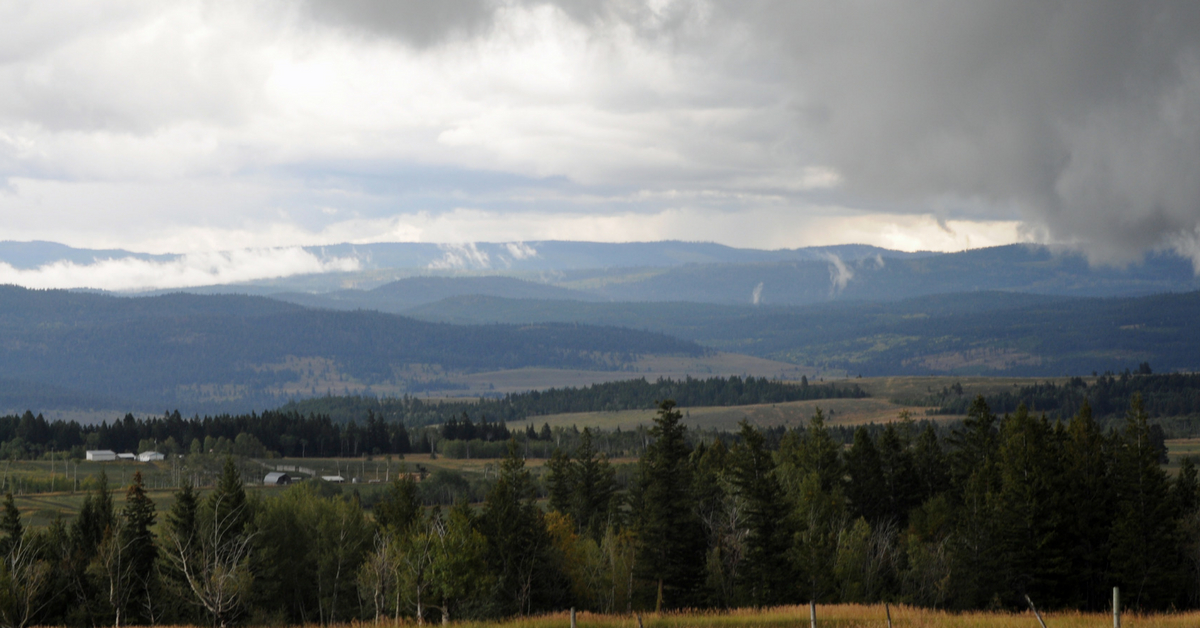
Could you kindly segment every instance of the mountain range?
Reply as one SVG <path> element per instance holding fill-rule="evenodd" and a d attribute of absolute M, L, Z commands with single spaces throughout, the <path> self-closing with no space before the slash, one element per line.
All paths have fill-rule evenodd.
<path fill-rule="evenodd" d="M 1200 284 L 1190 259 L 1166 253 L 1150 254 L 1142 263 L 1121 267 L 1091 266 L 1082 256 L 1024 244 L 948 253 L 908 253 L 858 245 L 769 251 L 733 248 L 709 243 L 666 242 L 625 244 L 534 242 L 460 245 L 402 244 L 340 245 L 309 250 L 325 258 L 354 256 L 360 271 L 313 274 L 178 290 L 119 295 L 77 291 L 34 291 L 11 287 L 0 289 L 0 406 L 39 405 L 167 407 L 243 410 L 331 392 L 463 394 L 470 384 L 473 395 L 519 370 L 529 389 L 552 385 L 556 372 L 596 373 L 597 381 L 610 381 L 616 371 L 650 369 L 646 356 L 676 356 L 677 374 L 713 374 L 700 355 L 744 355 L 760 362 L 725 362 L 770 375 L 790 368 L 820 376 L 953 374 L 1051 376 L 1122 370 L 1148 361 L 1158 371 L 1200 371 Z M 52 243 L 0 243 L 0 261 L 18 269 L 138 255 L 120 250 L 82 250 Z M 140 255 L 146 263 L 168 262 L 178 257 Z"/>

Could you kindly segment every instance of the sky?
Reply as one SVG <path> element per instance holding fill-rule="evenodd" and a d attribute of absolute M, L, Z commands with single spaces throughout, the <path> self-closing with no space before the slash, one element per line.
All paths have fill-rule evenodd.
<path fill-rule="evenodd" d="M 202 266 L 217 252 L 281 249 L 282 255 L 226 254 L 238 264 L 312 272 L 314 260 L 295 255 L 295 246 L 344 242 L 607 241 L 693 240 L 768 249 L 847 243 L 948 251 L 1015 242 L 1040 242 L 1080 251 L 1097 264 L 1128 264 L 1152 250 L 1172 249 L 1200 263 L 1200 3 L 1040 0 L 866 2 L 809 0 L 320 0 L 10 1 L 0 6 L 0 240 L 49 240 L 80 247 L 188 254 Z"/>

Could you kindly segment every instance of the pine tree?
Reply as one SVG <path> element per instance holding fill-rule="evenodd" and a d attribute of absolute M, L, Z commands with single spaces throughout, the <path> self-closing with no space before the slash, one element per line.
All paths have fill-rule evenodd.
<path fill-rule="evenodd" d="M 121 544 L 128 556 L 128 562 L 132 576 L 128 599 L 135 602 L 135 608 L 152 609 L 158 605 L 152 596 L 156 593 L 155 566 L 158 556 L 158 550 L 155 541 L 155 536 L 151 530 L 156 520 L 156 513 L 153 501 L 147 496 L 140 471 L 136 471 L 126 494 L 126 505 L 123 511 L 124 524 L 121 528 Z M 128 615 L 149 621 L 154 618 L 151 613 L 128 613 Z"/>
<path fill-rule="evenodd" d="M 215 527 L 207 533 L 214 535 L 216 545 L 224 545 L 233 538 L 242 534 L 251 519 L 243 483 L 235 462 L 231 456 L 227 456 L 225 460 L 222 475 L 215 490 L 209 496 L 207 504 L 211 521 L 205 518 L 205 524 Z"/>
<path fill-rule="evenodd" d="M 775 464 L 766 448 L 763 434 L 743 420 L 740 424 L 741 443 L 731 451 L 733 482 L 738 494 L 745 502 L 745 526 L 747 530 L 745 567 L 740 574 L 740 584 L 755 608 L 784 602 L 794 580 L 786 558 L 791 539 L 791 532 L 787 525 L 788 510 L 782 489 L 774 473 Z"/>
<path fill-rule="evenodd" d="M 1126 417 L 1126 425 L 1118 441 L 1114 463 L 1114 483 L 1116 491 L 1116 514 L 1112 529 L 1111 561 L 1114 578 L 1123 591 L 1128 591 L 1128 603 L 1135 608 L 1164 608 L 1175 602 L 1180 592 L 1183 576 L 1177 553 L 1179 545 L 1174 508 L 1166 475 L 1159 465 L 1158 453 L 1152 441 L 1146 413 L 1140 394 L 1135 394 Z"/>
<path fill-rule="evenodd" d="M 791 430 L 781 441 L 777 472 L 785 492 L 794 508 L 792 515 L 796 529 L 789 555 L 799 576 L 801 593 L 810 601 L 823 600 L 835 590 L 834 566 L 836 559 L 838 539 L 845 516 L 844 480 L 839 446 L 832 438 L 824 422 L 824 415 L 818 407 L 805 431 Z"/>
<path fill-rule="evenodd" d="M 973 402 L 963 423 L 964 430 L 953 432 L 950 438 L 952 449 L 948 458 L 950 465 L 953 503 L 956 508 L 956 530 L 952 554 L 957 575 L 953 583 L 956 589 L 954 596 L 961 605 L 968 608 L 977 608 L 989 603 L 999 587 L 1000 574 L 996 522 L 996 495 L 1000 488 L 999 469 L 997 462 L 997 436 L 994 426 L 996 419 L 981 394 Z"/>
<path fill-rule="evenodd" d="M 579 528 L 580 532 L 588 535 L 598 542 L 609 520 L 617 488 L 614 471 L 605 455 L 595 452 L 590 428 L 585 428 L 581 434 L 580 443 L 576 450 L 571 468 L 571 475 L 574 481 L 571 503 L 571 513 Z"/>
<path fill-rule="evenodd" d="M 1068 547 L 1069 572 L 1073 575 L 1064 582 L 1068 587 L 1068 598 L 1093 610 L 1102 608 L 1110 601 L 1106 591 L 1108 579 L 1107 572 L 1113 501 L 1111 482 L 1111 453 L 1109 444 L 1093 417 L 1091 405 L 1085 400 L 1076 414 L 1067 425 L 1063 448 L 1063 492 L 1071 499 L 1071 506 L 1065 510 L 1065 534 L 1070 540 Z"/>
<path fill-rule="evenodd" d="M 391 483 L 385 496 L 374 508 L 375 520 L 381 528 L 388 529 L 397 534 L 402 534 L 418 521 L 422 513 L 419 493 L 415 480 L 409 475 L 398 475 Z"/>
<path fill-rule="evenodd" d="M 901 529 L 907 527 L 909 511 L 921 504 L 920 483 L 916 470 L 913 453 L 907 445 L 907 438 L 902 439 L 894 423 L 889 423 L 885 427 L 877 443 L 884 484 L 884 515 L 882 519 L 894 522 Z"/>
<path fill-rule="evenodd" d="M 19 510 L 16 506 L 12 492 L 6 492 L 3 517 L 0 521 L 0 531 L 5 535 L 0 541 L 0 557 L 6 557 L 20 544 L 23 536 L 23 528 Z"/>
<path fill-rule="evenodd" d="M 496 581 L 490 603 L 495 611 L 505 614 L 525 613 L 558 605 L 566 591 L 563 575 L 553 573 L 549 559 L 550 545 L 541 510 L 535 505 L 532 481 L 515 440 L 509 440 L 507 456 L 501 461 L 499 477 L 486 496 L 478 527 L 488 542 L 487 562 Z"/>
<path fill-rule="evenodd" d="M 701 597 L 705 548 L 703 527 L 697 515 L 692 490 L 693 470 L 690 463 L 690 448 L 685 440 L 686 429 L 681 423 L 682 413 L 676 410 L 674 400 L 659 402 L 659 410 L 649 435 L 655 439 L 646 449 L 640 461 L 637 502 L 637 528 L 639 545 L 637 571 L 641 578 L 652 583 L 656 590 L 656 609 L 690 606 Z"/>
<path fill-rule="evenodd" d="M 885 478 L 879 453 L 866 427 L 861 426 L 855 430 L 853 445 L 845 454 L 845 466 L 847 478 L 845 486 L 845 495 L 849 503 L 851 517 L 863 517 L 868 523 L 875 525 L 889 516 L 885 504 L 888 498 Z"/>
<path fill-rule="evenodd" d="M 1063 504 L 1059 503 L 1062 494 L 1060 456 L 1052 431 L 1044 417 L 1036 419 L 1022 403 L 1014 415 L 1005 417 L 1001 425 L 998 456 L 1001 481 L 998 497 L 997 530 L 997 544 L 1003 557 L 1003 569 L 1012 605 L 1019 605 L 1025 593 L 1047 605 L 1058 605 L 1064 601 L 1056 585 L 1069 575 L 1062 532 Z"/>
<path fill-rule="evenodd" d="M 549 505 L 550 509 L 565 514 L 570 514 L 572 498 L 575 486 L 571 471 L 571 464 L 570 457 L 559 448 L 555 448 L 550 458 L 545 464 L 547 475 L 546 479 Z"/>
<path fill-rule="evenodd" d="M 934 429 L 932 425 L 927 425 L 918 437 L 913 449 L 913 465 L 918 487 L 915 501 L 921 503 L 948 490 L 950 485 L 949 471 L 947 459 Z"/>

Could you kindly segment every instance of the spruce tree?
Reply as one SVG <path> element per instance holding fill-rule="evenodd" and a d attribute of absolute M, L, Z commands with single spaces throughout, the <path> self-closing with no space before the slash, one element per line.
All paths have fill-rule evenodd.
<path fill-rule="evenodd" d="M 19 510 L 16 506 L 12 492 L 6 492 L 3 517 L 0 521 L 0 531 L 4 535 L 0 542 L 0 557 L 8 556 L 21 542 L 23 535 L 23 528 Z"/>
<path fill-rule="evenodd" d="M 1109 603 L 1110 597 L 1107 591 L 1109 547 L 1113 502 L 1111 479 L 1111 452 L 1109 443 L 1094 418 L 1090 404 L 1085 400 L 1076 414 L 1067 425 L 1063 448 L 1063 491 L 1071 500 L 1070 507 L 1065 509 L 1065 534 L 1069 540 L 1067 554 L 1072 576 L 1066 580 L 1069 598 L 1089 609 L 1100 609 Z"/>
<path fill-rule="evenodd" d="M 569 456 L 559 448 L 555 448 L 550 459 L 544 464 L 547 471 L 546 481 L 548 496 L 548 504 L 550 509 L 564 514 L 570 514 L 572 498 L 575 487 L 574 480 L 572 476 L 571 461 Z M 577 525 L 581 522 L 576 521 Z"/>
<path fill-rule="evenodd" d="M 894 423 L 889 423 L 885 427 L 877 443 L 884 484 L 884 515 L 881 519 L 893 521 L 901 529 L 907 527 L 909 511 L 921 504 L 920 483 L 916 470 L 913 453 L 908 446 L 907 437 L 902 439 Z"/>
<path fill-rule="evenodd" d="M 787 553 L 791 540 L 787 504 L 775 473 L 775 464 L 766 448 L 763 434 L 743 420 L 740 424 L 741 443 L 731 451 L 733 481 L 737 493 L 745 502 L 745 527 L 747 531 L 745 565 L 740 574 L 740 583 L 745 595 L 755 607 L 784 603 L 794 580 L 787 559 Z"/>
<path fill-rule="evenodd" d="M 529 472 L 514 440 L 509 440 L 507 456 L 501 461 L 499 477 L 486 496 L 478 527 L 488 542 L 487 562 L 496 582 L 490 602 L 492 612 L 504 614 L 527 613 L 533 610 L 555 607 L 565 601 L 566 589 L 562 575 L 553 572 L 549 554 L 551 548 L 541 509 L 534 503 L 534 490 Z"/>
<path fill-rule="evenodd" d="M 1111 561 L 1114 580 L 1127 593 L 1126 602 L 1135 608 L 1165 608 L 1175 602 L 1182 589 L 1183 574 L 1177 551 L 1179 546 L 1174 507 L 1166 474 L 1159 465 L 1159 454 L 1152 441 L 1146 413 L 1140 394 L 1134 394 L 1126 419 L 1125 427 L 1118 440 L 1114 459 L 1115 515 L 1111 536 Z"/>
<path fill-rule="evenodd" d="M 215 490 L 209 495 L 206 515 L 211 516 L 211 521 L 206 516 L 204 524 L 214 526 L 206 532 L 212 535 L 217 545 L 223 545 L 243 533 L 251 517 L 241 476 L 232 457 L 226 456 L 221 477 Z"/>
<path fill-rule="evenodd" d="M 139 600 L 152 591 L 151 580 L 158 554 L 155 536 L 151 530 L 156 520 L 156 513 L 154 503 L 146 494 L 141 471 L 136 471 L 126 493 L 126 505 L 122 513 L 125 523 L 121 530 L 123 536 L 122 543 L 129 553 L 129 561 L 138 585 L 130 598 Z"/>
<path fill-rule="evenodd" d="M 391 531 L 397 534 L 402 534 L 420 519 L 422 513 L 419 493 L 415 480 L 409 475 L 398 475 L 391 483 L 385 496 L 374 508 L 375 520 L 380 527 Z"/>
<path fill-rule="evenodd" d="M 885 503 L 888 499 L 886 482 L 879 453 L 866 427 L 861 426 L 855 430 L 853 444 L 845 454 L 845 466 L 847 478 L 845 492 L 852 518 L 862 517 L 873 526 L 890 515 Z"/>
<path fill-rule="evenodd" d="M 1062 520 L 1065 503 L 1059 503 L 1062 495 L 1060 456 L 1053 432 L 1044 417 L 1034 418 L 1023 403 L 1012 416 L 1006 416 L 1001 425 L 998 454 L 1001 484 L 997 499 L 997 541 L 1006 582 L 1003 587 L 1013 605 L 1019 605 L 1026 593 L 1046 605 L 1055 606 L 1064 602 L 1063 592 L 1056 586 L 1069 575 L 1065 554 L 1067 542 L 1062 533 Z"/>
<path fill-rule="evenodd" d="M 950 440 L 952 448 L 948 458 L 950 464 L 953 504 L 957 512 L 952 557 L 956 577 L 953 582 L 955 599 L 964 607 L 977 608 L 990 603 L 1000 587 L 999 553 L 997 544 L 996 497 L 1000 487 L 996 432 L 994 426 L 996 419 L 981 394 L 971 404 L 962 429 L 952 433 Z"/>
<path fill-rule="evenodd" d="M 639 546 L 636 570 L 642 579 L 651 583 L 655 590 L 655 606 L 657 610 L 690 606 L 700 599 L 705 550 L 704 530 L 696 512 L 692 486 L 693 471 L 681 412 L 677 411 L 673 399 L 658 403 L 659 410 L 649 434 L 654 440 L 645 450 L 639 464 L 637 507 L 637 530 Z"/>
<path fill-rule="evenodd" d="M 916 502 L 922 503 L 948 490 L 950 483 L 949 471 L 947 459 L 934 427 L 927 424 L 918 437 L 913 448 L 913 460 L 914 472 L 917 482 L 917 491 Z"/>
<path fill-rule="evenodd" d="M 607 456 L 597 453 L 593 446 L 593 438 L 590 428 L 584 428 L 571 465 L 571 475 L 574 483 L 571 501 L 571 513 L 577 524 L 581 533 L 586 534 L 598 542 L 609 520 L 617 489 L 614 470 L 608 462 Z"/>

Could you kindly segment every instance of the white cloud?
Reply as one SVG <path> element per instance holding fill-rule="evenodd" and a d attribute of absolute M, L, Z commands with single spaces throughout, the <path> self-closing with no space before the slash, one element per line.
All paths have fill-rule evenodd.
<path fill-rule="evenodd" d="M 1033 5 L 940 3 L 874 10 L 851 3 L 632 0 L 614 3 L 525 0 L 460 0 L 419 7 L 410 3 L 187 0 L 162 4 L 123 0 L 98 5 L 67 0 L 67 4 L 18 1 L 0 5 L 0 93 L 0 238 L 45 238 L 71 244 L 182 252 L 356 241 L 468 241 L 708 239 L 739 246 L 790 247 L 857 240 L 904 249 L 953 249 L 1037 238 L 1083 248 L 1096 259 L 1131 260 L 1145 248 L 1194 240 L 1200 184 L 1188 165 L 1195 163 L 1200 76 L 1194 8 L 1150 2 L 1109 10 L 1083 1 Z"/>
<path fill-rule="evenodd" d="M 442 258 L 429 263 L 428 268 L 433 269 L 446 270 L 485 269 L 492 267 L 490 257 L 485 251 L 479 251 L 475 243 L 465 243 L 463 244 L 445 244 L 440 247 L 444 253 Z"/>
<path fill-rule="evenodd" d="M 360 270 L 361 266 L 356 258 L 336 258 L 321 259 L 299 247 L 273 249 L 246 249 L 223 252 L 185 254 L 171 261 L 151 261 L 131 257 L 97 260 L 87 265 L 63 261 L 31 269 L 18 269 L 0 261 L 0 284 L 13 284 L 31 288 L 85 288 L 115 291 L 140 291 L 232 283 L 302 274 Z"/>

